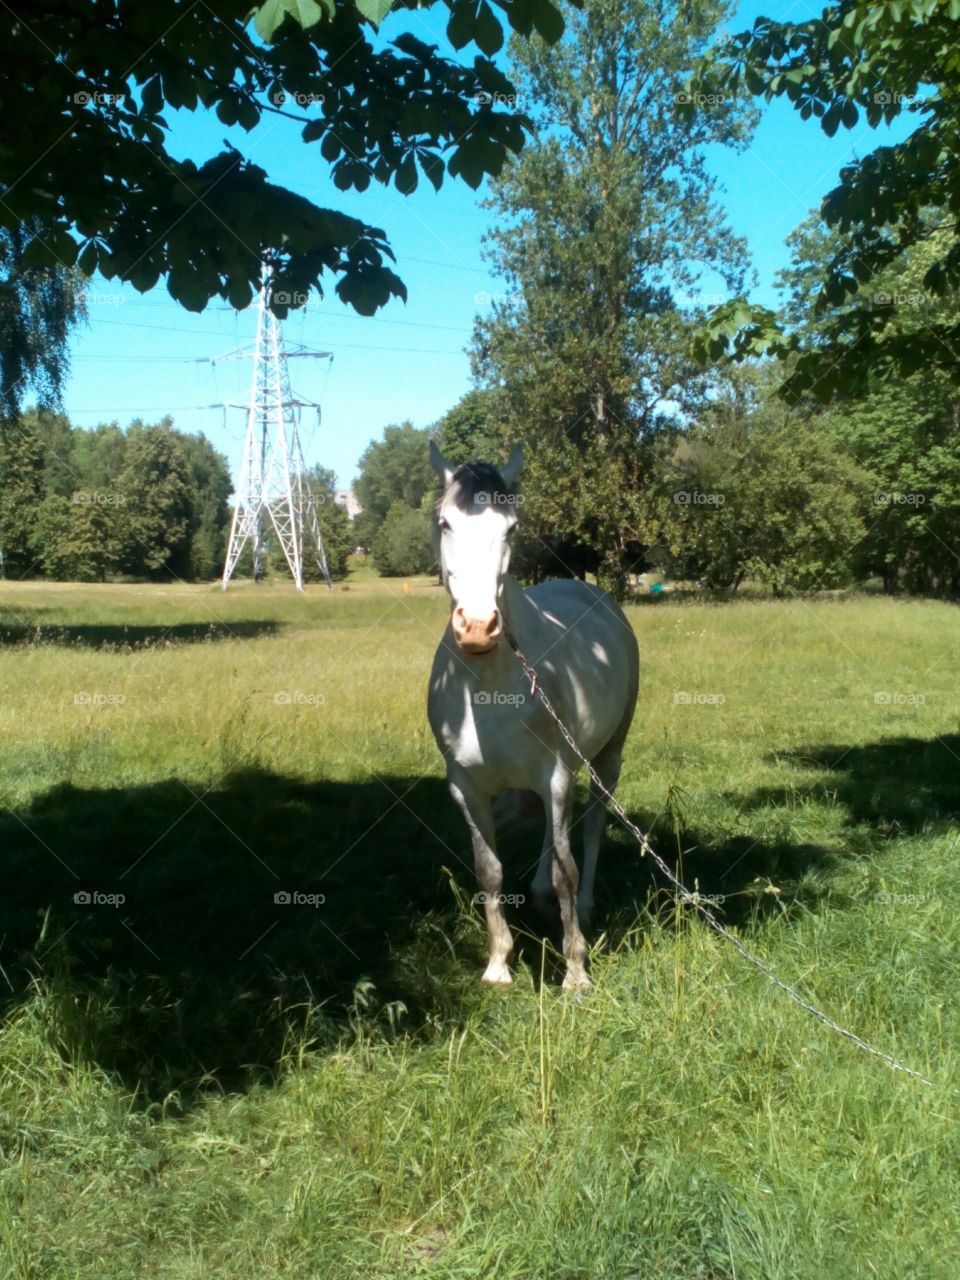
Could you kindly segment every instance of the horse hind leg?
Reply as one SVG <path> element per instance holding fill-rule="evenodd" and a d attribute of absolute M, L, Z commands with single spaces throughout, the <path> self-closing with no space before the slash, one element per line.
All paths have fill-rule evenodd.
<path fill-rule="evenodd" d="M 578 895 L 578 915 L 582 928 L 588 928 L 592 914 L 595 876 L 600 844 L 606 820 L 606 802 L 601 791 L 591 777 L 588 806 L 583 819 L 584 864 Z M 623 745 L 632 719 L 633 708 L 631 704 L 629 716 L 625 716 L 615 735 L 590 762 L 606 791 L 612 794 L 618 782 L 621 770 Z"/>
<path fill-rule="evenodd" d="M 546 815 L 544 839 L 535 874 L 530 885 L 534 906 L 542 914 L 555 912 L 555 891 L 552 878 L 553 838 L 552 825 L 548 812 Z"/>
<path fill-rule="evenodd" d="M 548 823 L 552 838 L 551 877 L 554 891 L 558 900 L 563 930 L 563 951 L 567 964 L 566 973 L 562 984 L 565 990 L 590 986 L 585 967 L 587 949 L 585 939 L 579 925 L 577 910 L 579 875 L 570 845 L 569 827 L 575 775 L 559 763 L 551 781 L 551 804 L 548 813 Z"/>

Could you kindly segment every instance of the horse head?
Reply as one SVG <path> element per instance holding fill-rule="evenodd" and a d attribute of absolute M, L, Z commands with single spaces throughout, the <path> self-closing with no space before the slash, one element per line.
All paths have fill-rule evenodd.
<path fill-rule="evenodd" d="M 430 445 L 431 462 L 444 484 L 436 512 L 442 579 L 452 601 L 451 629 L 455 643 L 463 654 L 474 658 L 494 652 L 504 631 L 503 594 L 509 567 L 512 537 L 518 522 L 515 486 L 522 464 L 522 446 L 516 446 L 501 471 L 488 463 L 478 462 L 451 466 L 433 441 Z"/>

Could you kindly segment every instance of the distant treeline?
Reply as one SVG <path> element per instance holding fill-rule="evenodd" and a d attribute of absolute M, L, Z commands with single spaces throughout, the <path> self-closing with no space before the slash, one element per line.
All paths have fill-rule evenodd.
<path fill-rule="evenodd" d="M 155 425 L 136 420 L 125 430 L 114 424 L 79 430 L 62 414 L 31 410 L 5 424 L 0 439 L 0 553 L 6 578 L 43 576 L 59 580 L 93 581 L 118 576 L 153 579 L 211 580 L 222 571 L 232 511 L 229 501 L 233 486 L 226 457 L 204 436 L 177 431 L 168 416 Z M 310 476 L 320 501 L 321 524 L 333 575 L 343 577 L 353 540 L 345 513 L 332 502 L 333 474 L 316 468 Z"/>

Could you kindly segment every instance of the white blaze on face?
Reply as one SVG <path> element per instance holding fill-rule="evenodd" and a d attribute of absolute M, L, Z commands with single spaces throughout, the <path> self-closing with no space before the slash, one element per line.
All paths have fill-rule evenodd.
<path fill-rule="evenodd" d="M 507 506 L 477 502 L 467 512 L 447 503 L 441 510 L 441 557 L 447 586 L 452 598 L 455 612 L 461 611 L 467 622 L 487 625 L 498 614 L 503 581 L 508 571 L 510 558 L 510 538 L 517 519 Z"/>
<path fill-rule="evenodd" d="M 452 627 L 455 641 L 466 653 L 483 654 L 495 648 L 503 629 L 501 596 L 510 561 L 510 540 L 517 523 L 514 505 L 503 493 L 492 493 L 479 486 L 476 496 L 468 503 L 447 498 L 441 503 L 438 515 L 441 562 L 445 584 L 452 598 Z M 449 490 L 454 473 L 435 446 L 431 444 L 431 459 L 443 479 L 445 491 Z M 517 449 L 502 472 L 504 487 L 510 486 L 518 473 L 522 456 Z"/>

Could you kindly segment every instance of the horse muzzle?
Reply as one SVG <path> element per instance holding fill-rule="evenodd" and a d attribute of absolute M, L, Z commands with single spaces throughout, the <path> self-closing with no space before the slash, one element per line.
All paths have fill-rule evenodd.
<path fill-rule="evenodd" d="M 453 610 L 451 625 L 454 639 L 459 649 L 467 656 L 480 656 L 491 653 L 495 650 L 503 633 L 503 628 L 499 610 L 496 609 L 484 619 L 469 617 L 461 605 Z"/>

